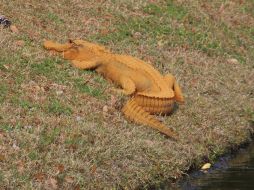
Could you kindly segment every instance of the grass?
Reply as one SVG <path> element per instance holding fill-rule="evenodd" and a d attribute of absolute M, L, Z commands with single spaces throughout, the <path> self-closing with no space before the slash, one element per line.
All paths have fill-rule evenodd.
<path fill-rule="evenodd" d="M 49 99 L 50 103 L 47 107 L 47 111 L 50 113 L 58 115 L 64 114 L 67 115 L 71 115 L 72 113 L 72 112 L 71 108 L 67 107 L 62 105 L 60 101 L 56 99 L 52 99 L 54 100 L 50 100 Z"/>
<path fill-rule="evenodd" d="M 18 29 L 19 33 L 14 33 L 7 29 L 0 28 L 0 78 L 0 188 L 7 189 L 125 189 L 159 187 L 165 181 L 171 182 L 180 177 L 191 167 L 199 168 L 206 161 L 213 163 L 218 157 L 237 145 L 250 140 L 250 135 L 253 131 L 253 100 L 254 20 L 254 4 L 252 0 L 236 1 L 217 0 L 209 2 L 192 0 L 186 1 L 161 0 L 155 1 L 116 1 L 110 0 L 94 2 L 77 0 L 75 4 L 68 1 L 51 1 L 46 3 L 36 0 L 25 2 L 18 0 L 6 2 L 0 0 L 2 13 L 9 18 Z M 185 95 L 186 103 L 170 116 L 161 118 L 167 125 L 175 129 L 180 134 L 180 140 L 176 143 L 147 127 L 136 125 L 125 120 L 120 110 L 128 97 L 121 97 L 112 90 L 115 86 L 93 72 L 74 69 L 68 62 L 59 57 L 51 55 L 42 48 L 43 39 L 50 39 L 63 42 L 70 38 L 82 38 L 105 45 L 115 52 L 129 54 L 151 62 L 163 75 L 169 72 L 175 75 Z"/>

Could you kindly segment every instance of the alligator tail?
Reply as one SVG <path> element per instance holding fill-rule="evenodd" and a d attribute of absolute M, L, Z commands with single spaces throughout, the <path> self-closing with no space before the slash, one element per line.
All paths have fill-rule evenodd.
<path fill-rule="evenodd" d="M 127 119 L 128 119 L 137 123 L 140 124 L 148 126 L 158 130 L 162 133 L 176 140 L 178 139 L 178 135 L 171 129 L 167 127 L 162 123 L 159 121 L 154 117 L 147 112 L 140 106 L 139 106 L 135 100 L 135 96 L 134 98 L 130 99 L 125 105 L 122 110 Z"/>

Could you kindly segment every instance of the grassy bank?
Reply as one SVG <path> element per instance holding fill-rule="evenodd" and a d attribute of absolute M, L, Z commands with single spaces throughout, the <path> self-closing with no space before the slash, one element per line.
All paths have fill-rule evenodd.
<path fill-rule="evenodd" d="M 159 185 L 162 181 L 178 178 L 193 165 L 197 167 L 209 160 L 211 162 L 230 148 L 248 140 L 253 131 L 254 113 L 254 3 L 250 0 L 232 1 L 218 0 L 210 2 L 198 0 L 166 0 L 134 1 L 130 0 L 120 1 L 107 0 L 89 1 L 81 0 L 63 1 L 46 1 L 30 0 L 25 2 L 20 0 L 6 1 L 0 0 L 0 12 L 10 19 L 18 29 L 12 30 L 0 28 L 0 187 L 8 189 L 81 189 L 122 188 L 131 189 L 153 185 Z M 70 38 L 80 38 L 103 44 L 115 52 L 129 54 L 150 62 L 162 73 L 174 73 L 184 92 L 186 104 L 180 107 L 172 116 L 159 118 L 165 123 L 179 133 L 180 139 L 177 143 L 149 128 L 126 122 L 120 110 L 127 97 L 121 97 L 112 90 L 114 86 L 95 73 L 75 69 L 59 57 L 51 56 L 42 47 L 43 39 L 49 39 L 64 42 Z"/>

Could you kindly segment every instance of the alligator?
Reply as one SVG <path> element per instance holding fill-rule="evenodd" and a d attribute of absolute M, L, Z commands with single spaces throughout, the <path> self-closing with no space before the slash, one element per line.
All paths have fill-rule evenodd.
<path fill-rule="evenodd" d="M 172 74 L 161 75 L 152 65 L 132 56 L 111 53 L 108 49 L 103 46 L 79 39 L 77 40 L 70 40 L 66 43 L 62 44 L 48 40 L 43 43 L 45 49 L 63 53 L 62 54 L 64 59 L 70 60 L 73 66 L 79 69 L 85 69 L 94 70 L 122 88 L 116 90 L 131 97 L 123 107 L 122 111 L 127 119 L 142 125 L 148 126 L 155 129 L 169 137 L 175 140 L 179 138 L 177 133 L 173 130 L 154 117 L 153 114 L 160 114 L 167 115 L 172 112 L 175 102 L 182 104 L 184 100 L 181 90 L 175 78 Z"/>

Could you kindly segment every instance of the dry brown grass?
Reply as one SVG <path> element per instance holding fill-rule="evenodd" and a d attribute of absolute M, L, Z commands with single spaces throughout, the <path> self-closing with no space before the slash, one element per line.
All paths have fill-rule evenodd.
<path fill-rule="evenodd" d="M 6 15 L 17 27 L 20 33 L 13 33 L 7 29 L 0 29 L 0 105 L 0 188 L 8 189 L 98 189 L 147 187 L 160 184 L 164 181 L 178 178 L 193 165 L 198 167 L 207 160 L 213 161 L 231 148 L 249 140 L 253 129 L 249 123 L 254 121 L 254 98 L 253 35 L 254 29 L 253 1 L 223 1 L 217 0 L 212 3 L 205 1 L 176 1 L 168 7 L 166 1 L 93 1 L 39 1 L 35 0 L 25 1 L 15 0 L 7 2 L 0 0 L 0 13 Z M 173 142 L 152 129 L 128 123 L 123 117 L 119 109 L 126 99 L 115 94 L 111 90 L 114 86 L 92 72 L 77 71 L 60 58 L 53 58 L 41 48 L 44 39 L 64 41 L 69 38 L 81 38 L 105 44 L 115 51 L 133 55 L 151 62 L 163 73 L 171 72 L 176 76 L 185 94 L 186 104 L 182 106 L 170 117 L 161 117 L 162 120 L 177 131 L 181 138 L 179 142 Z M 108 111 L 102 110 L 106 104 Z"/>

